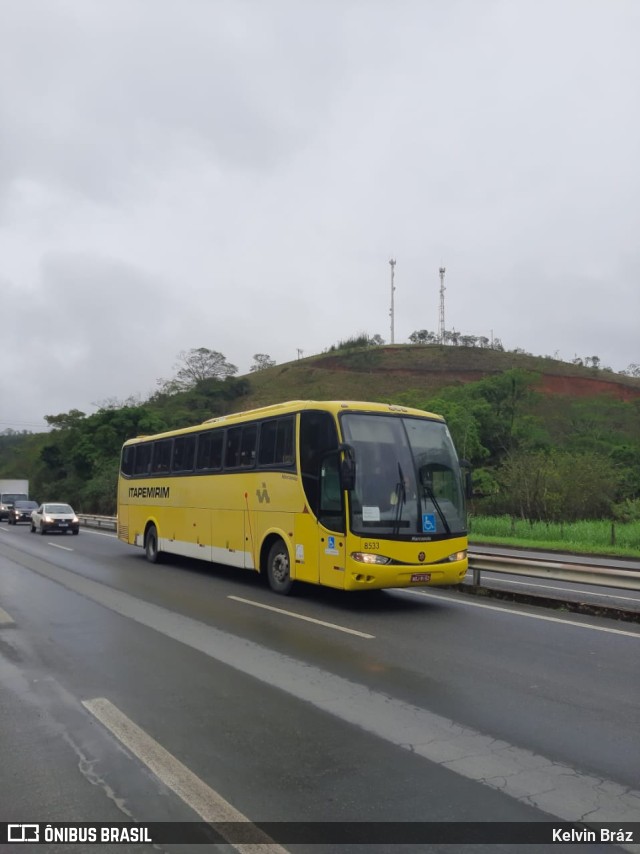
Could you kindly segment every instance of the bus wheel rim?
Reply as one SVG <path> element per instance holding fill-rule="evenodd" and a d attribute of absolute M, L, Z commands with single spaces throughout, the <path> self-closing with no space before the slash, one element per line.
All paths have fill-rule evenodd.
<path fill-rule="evenodd" d="M 287 580 L 289 576 L 289 572 L 288 561 L 285 555 L 279 554 L 274 558 L 273 565 L 273 575 L 275 580 L 281 583 Z"/>

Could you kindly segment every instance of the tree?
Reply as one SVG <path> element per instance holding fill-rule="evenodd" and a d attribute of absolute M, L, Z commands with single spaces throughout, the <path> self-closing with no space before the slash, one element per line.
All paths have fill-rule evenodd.
<path fill-rule="evenodd" d="M 480 434 L 480 426 L 471 408 L 451 400 L 440 398 L 432 398 L 425 405 L 418 407 L 423 409 L 443 415 L 446 420 L 458 454 L 463 458 L 477 463 L 489 457 L 489 452 L 482 444 Z"/>
<path fill-rule="evenodd" d="M 341 340 L 337 344 L 330 347 L 328 352 L 332 352 L 338 350 L 348 350 L 363 349 L 375 346 L 384 345 L 384 341 L 380 335 L 376 334 L 372 336 L 366 332 L 362 332 L 345 340 Z"/>
<path fill-rule="evenodd" d="M 258 353 L 253 355 L 254 363 L 250 368 L 250 372 L 255 372 L 267 369 L 276 365 L 276 362 L 267 354 Z"/>
<path fill-rule="evenodd" d="M 81 421 L 86 418 L 86 414 L 79 410 L 73 409 L 68 412 L 56 415 L 45 415 L 44 419 L 49 425 L 55 429 L 65 429 L 74 427 Z"/>
<path fill-rule="evenodd" d="M 469 335 L 460 335 L 460 345 L 466 347 L 475 347 L 477 342 L 477 336 Z"/>
<path fill-rule="evenodd" d="M 228 362 L 222 353 L 204 348 L 195 348 L 188 351 L 181 351 L 178 355 L 179 360 L 174 366 L 177 371 L 176 376 L 171 380 L 157 380 L 162 391 L 169 394 L 192 389 L 201 381 L 213 378 L 223 380 L 236 374 L 238 370 L 236 366 Z"/>
<path fill-rule="evenodd" d="M 409 341 L 414 344 L 427 344 L 436 343 L 437 337 L 433 332 L 424 329 L 414 331 L 409 337 Z"/>
<path fill-rule="evenodd" d="M 507 512 L 529 520 L 554 521 L 573 521 L 584 519 L 606 518 L 610 514 L 612 505 L 617 495 L 619 483 L 619 473 L 611 461 L 597 454 L 576 454 L 555 450 L 549 453 L 518 451 L 509 455 L 498 472 L 498 479 L 504 491 L 505 505 Z"/>

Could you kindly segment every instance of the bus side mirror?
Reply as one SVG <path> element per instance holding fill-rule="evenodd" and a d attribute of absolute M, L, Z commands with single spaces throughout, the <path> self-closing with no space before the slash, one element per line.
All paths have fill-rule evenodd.
<path fill-rule="evenodd" d="M 351 491 L 355 488 L 356 480 L 356 466 L 354 450 L 350 445 L 345 444 L 341 444 L 338 451 L 342 451 L 344 455 L 341 464 L 340 470 L 341 486 L 343 490 Z"/>

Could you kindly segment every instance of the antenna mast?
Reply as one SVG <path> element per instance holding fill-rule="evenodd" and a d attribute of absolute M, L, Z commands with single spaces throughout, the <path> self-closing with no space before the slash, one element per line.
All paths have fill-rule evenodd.
<path fill-rule="evenodd" d="M 391 269 L 391 300 L 390 313 L 390 343 L 394 345 L 394 294 L 395 288 L 394 281 L 395 267 L 396 263 L 395 259 L 391 259 L 389 262 Z"/>
<path fill-rule="evenodd" d="M 439 343 L 444 345 L 445 331 L 445 319 L 444 296 L 445 291 L 444 280 L 446 269 L 445 267 L 439 267 L 440 283 L 440 297 L 439 320 Z"/>

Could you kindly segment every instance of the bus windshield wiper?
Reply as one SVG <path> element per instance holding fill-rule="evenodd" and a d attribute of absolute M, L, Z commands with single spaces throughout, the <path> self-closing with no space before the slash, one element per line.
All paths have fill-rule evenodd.
<path fill-rule="evenodd" d="M 434 506 L 442 522 L 447 534 L 451 534 L 451 529 L 444 514 L 441 507 L 436 498 L 432 488 L 427 483 L 423 483 L 424 490 Z"/>
<path fill-rule="evenodd" d="M 404 505 L 406 501 L 406 493 L 405 482 L 402 468 L 399 461 L 398 464 L 398 469 L 399 479 L 395 487 L 396 505 L 394 522 L 393 527 L 393 535 L 395 536 L 399 534 L 401 516 Z"/>

